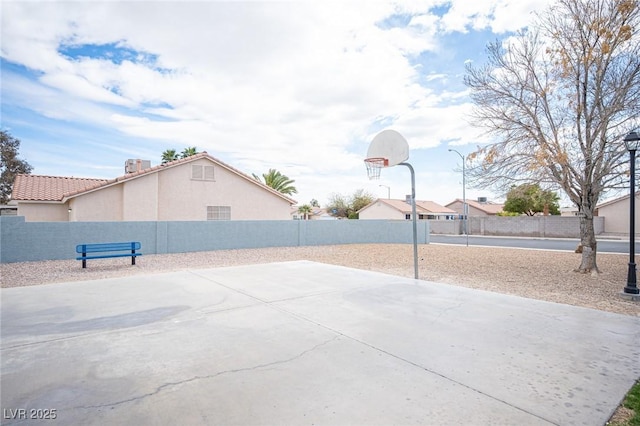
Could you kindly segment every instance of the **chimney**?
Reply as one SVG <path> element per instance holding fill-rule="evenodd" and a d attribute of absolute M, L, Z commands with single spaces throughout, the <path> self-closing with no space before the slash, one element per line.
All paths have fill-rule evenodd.
<path fill-rule="evenodd" d="M 487 202 L 487 197 L 478 197 L 477 200 L 479 203 L 486 204 Z"/>
<path fill-rule="evenodd" d="M 150 160 L 132 159 L 128 159 L 125 163 L 125 174 L 134 173 L 139 172 L 143 170 L 151 167 L 151 163 Z"/>

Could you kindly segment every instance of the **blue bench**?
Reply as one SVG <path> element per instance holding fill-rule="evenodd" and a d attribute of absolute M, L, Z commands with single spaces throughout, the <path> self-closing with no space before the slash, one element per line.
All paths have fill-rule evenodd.
<path fill-rule="evenodd" d="M 131 257 L 131 264 L 135 265 L 135 258 L 143 254 L 135 251 L 141 249 L 141 242 L 122 242 L 120 243 L 109 243 L 87 244 L 81 244 L 76 246 L 76 252 L 81 254 L 81 256 L 76 257 L 76 260 L 82 260 L 82 268 L 86 268 L 86 260 L 93 259 L 123 257 Z M 126 251 L 126 253 L 115 253 L 118 252 L 123 252 Z"/>

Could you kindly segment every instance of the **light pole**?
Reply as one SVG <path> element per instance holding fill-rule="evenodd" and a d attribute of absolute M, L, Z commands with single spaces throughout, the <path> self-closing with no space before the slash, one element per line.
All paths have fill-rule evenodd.
<path fill-rule="evenodd" d="M 379 187 L 385 187 L 387 188 L 388 196 L 387 198 L 390 199 L 390 188 L 389 186 L 380 184 Z"/>
<path fill-rule="evenodd" d="M 626 147 L 630 154 L 630 219 L 630 232 L 629 239 L 630 243 L 629 250 L 629 256 L 627 284 L 624 288 L 624 293 L 636 295 L 640 293 L 636 283 L 635 245 L 635 157 L 636 151 L 640 146 L 640 136 L 634 131 L 628 134 L 624 139 Z"/>
<path fill-rule="evenodd" d="M 469 235 L 468 230 L 468 209 L 466 201 L 466 184 L 465 179 L 466 181 L 465 164 L 465 156 L 461 154 L 461 153 L 454 149 L 448 149 L 448 151 L 457 153 L 461 157 L 462 161 L 462 165 L 463 183 L 462 181 L 463 189 L 463 216 L 464 230 L 466 237 L 466 244 L 468 247 L 468 239 Z"/>

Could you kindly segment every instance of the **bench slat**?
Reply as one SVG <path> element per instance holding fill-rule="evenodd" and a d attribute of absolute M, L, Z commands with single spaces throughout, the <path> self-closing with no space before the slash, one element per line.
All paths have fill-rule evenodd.
<path fill-rule="evenodd" d="M 128 253 L 124 254 L 108 254 L 102 255 L 86 256 L 82 256 L 76 257 L 76 260 L 84 260 L 93 259 L 108 258 L 125 257 L 140 256 L 143 254 L 141 253 Z"/>
<path fill-rule="evenodd" d="M 113 251 L 134 250 L 138 250 L 142 247 L 140 242 L 126 242 L 124 243 L 103 243 L 85 244 L 81 244 L 76 246 L 76 252 L 79 253 L 102 252 Z"/>

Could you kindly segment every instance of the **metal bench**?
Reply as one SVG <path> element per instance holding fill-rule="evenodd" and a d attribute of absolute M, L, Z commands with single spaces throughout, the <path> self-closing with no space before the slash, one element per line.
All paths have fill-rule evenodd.
<path fill-rule="evenodd" d="M 135 265 L 135 258 L 143 254 L 135 251 L 141 249 L 141 242 L 121 242 L 119 243 L 108 243 L 86 244 L 81 244 L 76 246 L 76 252 L 81 254 L 81 256 L 76 257 L 76 260 L 82 260 L 82 268 L 86 268 L 86 260 L 91 259 L 126 257 L 131 257 L 131 264 Z M 122 252 L 125 251 L 128 253 L 113 253 L 116 252 Z"/>

